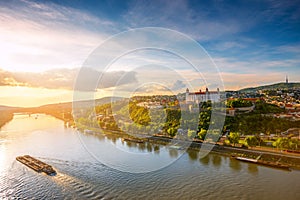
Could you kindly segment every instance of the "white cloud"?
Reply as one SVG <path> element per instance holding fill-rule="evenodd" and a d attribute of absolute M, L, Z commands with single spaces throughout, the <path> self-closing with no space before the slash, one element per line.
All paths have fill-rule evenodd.
<path fill-rule="evenodd" d="M 230 36 L 248 29 L 256 23 L 254 19 L 248 18 L 245 21 L 237 16 L 229 15 L 230 11 L 234 9 L 237 15 L 241 15 L 246 14 L 239 12 L 234 8 L 230 7 L 222 10 L 217 2 L 211 9 L 213 10 L 200 9 L 194 8 L 188 1 L 176 0 L 171 3 L 167 1 L 136 1 L 130 6 L 130 10 L 124 16 L 124 18 L 130 27 L 157 26 L 173 29 L 187 34 L 199 41 L 215 40 L 221 37 Z M 222 20 L 219 20 L 220 14 Z M 204 4 L 201 8 L 205 8 Z M 248 11 L 248 15 L 252 12 Z M 211 16 L 213 12 L 215 15 Z"/>
<path fill-rule="evenodd" d="M 225 86 L 225 90 L 237 90 L 249 87 L 254 87 L 262 85 L 264 85 L 272 83 L 283 82 L 286 75 L 278 72 L 268 73 L 269 74 L 261 73 L 256 73 L 240 74 L 224 72 L 220 74 L 223 77 Z"/>
<path fill-rule="evenodd" d="M 186 89 L 186 84 L 183 84 L 185 83 L 181 80 L 177 80 L 174 84 L 171 89 L 174 91 L 180 90 L 184 91 L 185 87 Z"/>
<path fill-rule="evenodd" d="M 297 66 L 299 66 L 300 64 L 300 60 L 298 59 L 291 59 L 271 60 L 265 60 L 257 59 L 257 61 L 254 57 L 252 61 L 240 61 L 236 59 L 237 60 L 229 59 L 230 60 L 224 59 L 219 64 L 217 60 L 216 63 L 218 63 L 218 66 L 222 66 L 224 71 L 234 71 L 238 74 L 244 73 L 257 73 L 278 72 L 291 71 L 291 69 L 297 68 L 297 72 L 298 71 L 300 70 Z"/>
<path fill-rule="evenodd" d="M 62 68 L 64 69 L 54 69 L 38 73 L 30 72 L 13 72 L 5 71 L 0 69 L 0 86 L 24 86 L 36 88 L 59 89 L 72 90 L 76 79 L 76 90 L 87 91 L 94 91 L 97 89 L 104 89 L 117 86 L 118 85 L 124 85 L 137 82 L 135 72 L 126 72 L 122 71 L 110 72 L 104 72 L 97 71 L 93 69 L 87 68 L 82 68 L 79 70 L 78 68 L 72 69 Z"/>
<path fill-rule="evenodd" d="M 299 55 L 300 53 L 300 44 L 295 44 L 293 45 L 282 45 L 277 47 L 275 51 L 279 53 L 294 53 Z"/>
<path fill-rule="evenodd" d="M 112 22 L 100 19 L 91 15 L 75 9 L 56 5 L 51 3 L 47 4 L 25 1 L 14 4 L 14 7 L 0 7 L 0 41 L 1 45 L 0 50 L 0 67 L 8 70 L 37 71 L 42 71 L 54 68 L 65 67 L 79 67 L 83 62 L 91 51 L 100 44 L 103 40 L 107 38 L 107 33 Z M 89 31 L 88 26 L 101 27 L 104 31 Z"/>
<path fill-rule="evenodd" d="M 290 80 L 298 82 L 299 78 L 300 69 L 294 66 L 300 66 L 300 60 L 296 59 L 274 60 L 260 59 L 253 57 L 253 59 L 249 61 L 241 60 L 237 58 L 223 58 L 219 57 L 214 60 L 221 72 L 220 74 L 224 81 L 225 89 L 238 89 L 262 85 L 270 83 L 282 82 L 285 80 L 285 76 L 288 75 Z"/>
<path fill-rule="evenodd" d="M 8 6 L 0 7 L 0 67 L 9 71 L 32 71 L 39 72 L 55 68 L 69 68 L 80 67 L 94 48 L 107 38 L 108 34 L 118 29 L 116 22 L 94 16 L 86 12 L 52 3 L 42 3 L 23 0 Z M 130 27 L 157 26 L 162 26 L 180 31 L 202 41 L 216 41 L 215 46 L 219 51 L 248 48 L 249 44 L 257 43 L 249 38 L 241 38 L 236 41 L 223 39 L 249 29 L 260 19 L 251 19 L 251 10 L 243 9 L 234 16 L 225 13 L 222 4 L 216 4 L 213 9 L 217 12 L 221 10 L 224 15 L 222 21 L 217 17 L 210 17 L 211 12 L 205 12 L 205 9 L 196 10 L 184 0 L 170 3 L 164 1 L 156 3 L 141 1 L 136 2 L 130 6 L 130 10 L 123 17 Z M 247 49 L 246 53 L 250 53 L 248 59 L 243 59 L 238 56 L 227 57 L 217 56 L 213 58 L 221 72 L 234 74 L 238 77 L 242 74 L 269 73 L 273 72 L 281 73 L 282 68 L 294 69 L 300 64 L 299 59 L 294 58 L 278 60 L 266 58 L 265 54 L 270 52 L 271 46 L 265 46 L 251 52 Z M 179 71 L 182 79 L 189 81 L 198 79 L 200 75 L 190 70 L 184 62 L 180 63 L 177 58 L 164 57 L 160 59 L 154 56 L 148 56 L 132 55 L 123 59 L 121 63 L 115 63 L 116 71 L 120 70 L 129 71 L 136 65 L 150 64 L 168 66 Z M 176 80 L 163 70 L 150 70 L 136 75 L 139 79 L 152 81 L 150 77 L 154 77 L 159 81 L 169 82 L 167 87 L 171 87 Z M 299 45 L 283 45 L 274 49 L 272 53 L 299 53 Z M 123 48 L 117 45 L 132 46 L 137 46 L 137 42 L 145 43 L 145 37 L 133 38 L 123 43 L 119 43 L 113 48 L 118 49 Z M 203 61 L 198 61 L 204 71 L 213 73 L 215 69 L 207 67 L 207 60 Z M 210 76 L 201 71 L 204 75 L 200 78 L 209 80 Z M 246 18 L 240 19 L 241 12 L 246 12 Z M 112 54 L 109 50 L 100 54 Z M 178 43 L 174 45 L 180 45 L 180 41 L 173 38 Z M 228 13 L 232 9 L 229 4 Z M 294 74 L 300 73 L 298 68 Z M 239 43 L 242 39 L 246 43 Z M 155 42 L 162 43 L 160 40 Z"/>
<path fill-rule="evenodd" d="M 240 52 L 243 48 L 247 47 L 247 45 L 240 42 L 232 41 L 227 41 L 223 42 L 217 42 L 213 44 L 212 49 L 219 51 L 223 51 L 231 49 L 238 49 Z"/>

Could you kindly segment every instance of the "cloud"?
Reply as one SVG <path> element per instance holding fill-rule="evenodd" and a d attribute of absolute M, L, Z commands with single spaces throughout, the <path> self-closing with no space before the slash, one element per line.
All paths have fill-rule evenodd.
<path fill-rule="evenodd" d="M 254 87 L 262 85 L 264 85 L 272 83 L 284 82 L 285 78 L 285 74 L 284 74 L 277 72 L 271 72 L 266 74 L 264 73 L 255 73 L 241 74 L 237 75 L 234 73 L 224 73 L 226 72 L 222 73 L 221 74 L 224 80 L 225 88 L 227 90 L 237 90 L 242 89 L 248 87 Z"/>
<path fill-rule="evenodd" d="M 274 72 L 282 73 L 283 72 L 293 71 L 294 73 L 298 73 L 299 71 L 300 59 L 295 58 L 289 59 L 269 59 L 259 56 L 255 57 L 254 55 L 251 59 L 247 60 L 249 59 L 244 60 L 239 58 L 221 57 L 215 58 L 213 59 L 216 64 L 220 70 L 220 71 L 225 72 L 229 72 L 237 74 L 235 75 L 237 76 L 241 74 L 253 74 L 258 73 L 256 74 L 262 73 L 266 74 Z"/>
<path fill-rule="evenodd" d="M 79 27 L 83 27 L 99 25 L 104 26 L 113 26 L 115 23 L 107 19 L 97 17 L 94 15 L 75 8 L 69 7 L 64 6 L 50 2 L 44 3 L 25 0 L 16 0 L 9 4 L 5 4 L 1 8 L 4 15 L 7 14 L 13 18 L 16 18 L 24 22 L 30 22 L 40 26 L 47 27 L 61 27 L 74 28 L 75 26 Z M 14 12 L 17 8 L 19 12 Z"/>
<path fill-rule="evenodd" d="M 298 55 L 300 54 L 300 44 L 296 44 L 290 45 L 291 44 L 287 45 L 282 45 L 277 47 L 275 51 L 275 52 L 280 53 L 294 53 Z"/>
<path fill-rule="evenodd" d="M 174 0 L 171 5 L 168 1 L 135 1 L 129 6 L 130 8 L 124 16 L 125 21 L 132 27 L 151 26 L 158 26 L 173 29 L 187 34 L 199 41 L 205 41 L 219 39 L 217 38 L 231 37 L 236 34 L 248 30 L 256 24 L 256 18 L 253 17 L 253 9 L 249 8 L 245 5 L 243 9 L 236 9 L 236 6 L 227 3 L 210 1 L 211 2 L 196 2 L 197 5 L 194 5 L 190 2 L 182 0 Z"/>
<path fill-rule="evenodd" d="M 220 1 L 194 2 L 176 0 L 171 4 L 165 1 L 131 1 L 121 17 L 114 13 L 106 14 L 100 11 L 102 16 L 96 16 L 90 12 L 49 2 L 41 1 L 14 0 L 8 3 L 0 2 L 0 67 L 6 70 L 0 71 L 0 85 L 11 85 L 52 88 L 72 88 L 77 71 L 72 69 L 80 66 L 95 48 L 111 34 L 130 28 L 140 28 L 146 26 L 158 26 L 177 30 L 187 34 L 209 47 L 212 52 L 213 58 L 222 73 L 229 73 L 237 77 L 256 74 L 270 74 L 291 73 L 295 80 L 300 79 L 295 76 L 299 73 L 299 43 L 294 39 L 298 36 L 295 32 L 286 40 L 279 40 L 273 44 L 272 37 L 267 38 L 266 35 L 275 28 L 286 36 L 299 26 L 282 26 L 283 18 L 287 24 L 298 22 L 300 15 L 298 2 L 264 1 L 259 5 L 255 2 L 237 2 L 237 5 Z M 171 88 L 181 86 L 176 80 L 185 79 L 185 84 L 192 80 L 196 73 L 182 73 L 188 69 L 184 63 L 170 57 L 164 57 L 161 51 L 157 55 L 128 57 L 117 64 L 114 73 L 106 73 L 102 76 L 103 80 L 99 82 L 100 86 L 95 86 L 94 82 L 98 80 L 100 72 L 83 72 L 89 79 L 83 79 L 86 83 L 79 87 L 84 90 L 97 87 L 104 88 L 114 87 L 117 83 L 123 86 L 128 83 L 145 82 L 155 80 Z M 170 65 L 174 69 L 179 70 L 179 76 L 175 77 L 173 72 L 154 69 L 127 73 L 131 64 L 145 64 Z M 116 49 L 121 48 L 117 45 L 134 46 L 145 38 L 133 37 L 121 43 L 116 43 Z M 188 50 L 184 45 L 174 38 L 175 43 Z M 69 68 L 60 70 L 48 71 L 55 68 Z M 111 51 L 101 52 L 99 53 L 111 55 Z M 15 72 L 13 71 L 30 71 L 35 73 Z M 249 81 L 241 79 L 240 85 Z M 202 68 L 208 67 L 205 63 L 201 64 Z M 276 76 L 271 80 L 275 81 L 280 76 Z M 274 33 L 274 37 L 281 34 Z M 159 39 L 156 43 L 163 43 Z M 210 79 L 206 75 L 203 79 Z M 264 35 L 260 39 L 259 35 Z"/>
<path fill-rule="evenodd" d="M 218 51 L 225 51 L 233 49 L 238 49 L 239 51 L 247 46 L 245 45 L 247 44 L 241 43 L 243 42 L 230 41 L 227 41 L 223 42 L 218 42 L 213 44 L 212 49 L 214 49 Z"/>
<path fill-rule="evenodd" d="M 116 29 L 112 22 L 106 19 L 102 19 L 80 10 L 51 3 L 41 3 L 29 1 L 15 1 L 12 3 L 0 3 L 0 49 L 1 53 L 0 58 L 0 67 L 6 69 L 16 71 L 43 71 L 55 68 L 69 68 L 80 67 L 91 51 L 95 48 L 110 35 L 111 30 Z"/>
<path fill-rule="evenodd" d="M 262 58 L 260 56 L 256 57 L 253 57 L 252 60 L 242 60 L 238 58 L 215 58 L 214 61 L 220 70 L 220 74 L 223 80 L 226 89 L 240 89 L 245 87 L 256 86 L 262 85 L 270 83 L 282 82 L 285 80 L 285 76 L 288 75 L 291 81 L 299 81 L 299 76 L 300 70 L 298 66 L 300 65 L 300 60 L 295 58 L 293 59 L 283 59 L 279 60 Z"/>
<path fill-rule="evenodd" d="M 107 72 L 103 73 L 90 68 L 72 69 L 68 69 L 55 69 L 39 73 L 29 72 L 12 72 L 0 70 L 0 85 L 5 86 L 24 86 L 36 88 L 59 89 L 63 89 L 72 90 L 76 80 L 75 89 L 82 91 L 94 91 L 98 89 L 104 89 L 117 86 L 118 85 L 124 85 L 136 82 L 136 76 L 135 72 L 123 72 L 125 71 Z"/>
<path fill-rule="evenodd" d="M 130 85 L 126 85 L 116 88 L 119 90 L 114 93 L 115 94 L 125 94 L 123 95 L 127 97 L 131 96 L 148 95 L 170 95 L 174 94 L 173 91 L 163 85 L 153 83 L 149 83 L 147 84 L 136 85 L 132 84 Z"/>
<path fill-rule="evenodd" d="M 171 89 L 174 91 L 180 90 L 186 87 L 186 84 L 182 83 L 184 82 L 180 80 L 177 80 L 174 84 Z"/>
<path fill-rule="evenodd" d="M 299 1 L 288 1 L 284 2 L 280 0 L 268 0 L 264 2 L 267 6 L 267 7 L 262 14 L 265 20 L 272 21 L 279 19 L 281 19 L 281 22 L 284 23 L 299 23 L 300 16 L 299 12 L 300 13 Z"/>
<path fill-rule="evenodd" d="M 18 86 L 39 87 L 51 89 L 71 89 L 78 70 L 74 69 L 54 69 L 56 70 L 51 70 L 39 73 L 29 72 L 12 72 L 1 70 L 0 71 L 0 82 L 2 85 L 11 86 Z"/>
<path fill-rule="evenodd" d="M 76 90 L 83 91 L 94 91 L 98 89 L 105 89 L 113 87 L 117 87 L 137 82 L 136 75 L 136 73 L 132 71 L 132 72 L 119 71 L 107 72 L 101 72 L 91 68 L 90 68 L 85 67 L 81 68 L 78 74 L 74 89 Z"/>

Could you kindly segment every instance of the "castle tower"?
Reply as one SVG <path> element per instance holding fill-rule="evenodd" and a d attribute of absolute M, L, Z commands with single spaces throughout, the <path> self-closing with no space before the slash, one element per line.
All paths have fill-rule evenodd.
<path fill-rule="evenodd" d="M 186 102 L 189 101 L 189 89 L 187 87 L 186 92 Z"/>
<path fill-rule="evenodd" d="M 288 76 L 286 74 L 286 84 L 288 84 Z"/>

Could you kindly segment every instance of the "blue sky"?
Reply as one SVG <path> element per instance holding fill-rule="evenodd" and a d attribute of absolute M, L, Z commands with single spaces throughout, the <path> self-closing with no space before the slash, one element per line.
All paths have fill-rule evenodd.
<path fill-rule="evenodd" d="M 284 81 L 286 74 L 292 82 L 299 82 L 300 66 L 300 1 L 261 0 L 257 1 L 180 1 L 105 1 L 71 0 L 35 1 L 25 0 L 0 1 L 0 40 L 1 44 L 0 67 L 3 86 L 8 87 L 5 83 L 12 79 L 17 82 L 14 77 L 4 77 L 9 74 L 24 72 L 31 73 L 32 76 L 51 70 L 55 70 L 61 73 L 61 69 L 71 70 L 75 68 L 79 68 L 92 51 L 109 37 L 115 34 L 135 28 L 152 27 L 160 27 L 178 31 L 194 39 L 207 51 L 218 67 L 224 82 L 225 89 L 239 89 L 245 87 Z M 22 86 L 29 86 L 25 80 Z"/>

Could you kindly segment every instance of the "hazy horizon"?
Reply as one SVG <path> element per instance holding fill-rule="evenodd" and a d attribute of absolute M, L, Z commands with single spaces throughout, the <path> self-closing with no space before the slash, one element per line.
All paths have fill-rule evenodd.
<path fill-rule="evenodd" d="M 159 51 L 137 51 L 121 57 L 106 71 L 101 70 L 87 73 L 86 75 L 105 75 L 105 79 L 97 90 L 95 98 L 114 95 L 116 90 L 120 92 L 128 92 L 133 86 L 151 82 L 154 76 L 156 82 L 161 83 L 164 87 L 144 85 L 140 94 L 157 94 L 169 90 L 176 93 L 185 91 L 190 83 L 195 91 L 207 87 L 211 90 L 216 90 L 219 86 L 226 90 L 236 90 L 281 82 L 288 76 L 290 82 L 299 82 L 300 67 L 300 41 L 299 22 L 300 18 L 298 1 L 259 1 L 228 3 L 230 2 L 211 2 L 175 1 L 171 3 L 158 1 L 151 2 L 145 1 L 133 1 L 119 2 L 103 1 L 99 2 L 91 1 L 46 1 L 14 0 L 8 2 L 0 1 L 0 41 L 1 45 L 0 66 L 0 105 L 29 107 L 61 102 L 69 102 L 73 100 L 73 89 L 76 79 L 77 73 L 95 49 L 113 36 L 122 32 L 145 27 L 159 27 L 186 35 L 195 41 L 204 51 L 199 57 L 174 36 L 173 41 L 182 51 L 189 52 L 195 59 L 199 58 L 203 70 L 208 72 L 201 72 L 201 77 L 191 69 L 189 65 L 169 52 Z M 148 39 L 151 45 L 151 39 L 146 33 L 143 37 L 130 36 L 124 44 L 116 43 L 115 48 L 134 47 L 139 42 Z M 216 72 L 210 71 L 209 66 L 216 66 L 217 76 L 221 77 L 221 85 L 214 82 Z M 209 64 L 201 59 L 204 54 L 211 60 Z M 115 49 L 111 49 L 102 54 L 111 55 Z M 156 42 L 163 45 L 165 41 L 159 38 Z M 148 70 L 137 68 L 143 66 L 148 66 Z"/>
<path fill-rule="evenodd" d="M 21 105 L 19 104 L 19 100 L 17 100 L 16 104 L 9 104 L 11 103 L 5 104 L 1 104 L 0 102 L 0 106 L 15 107 L 26 108 L 43 106 L 44 105 L 54 104 L 65 103 L 69 103 L 73 102 L 73 95 L 71 94 L 70 100 L 53 101 L 51 98 L 48 103 L 44 103 L 38 102 L 36 104 L 32 104 L 26 105 L 27 104 Z M 263 85 L 251 86 L 239 89 L 237 90 L 240 90 L 248 88 L 253 88 L 261 86 L 266 86 L 281 83 L 286 83 L 284 82 L 277 82 L 273 83 L 265 84 Z M 95 98 L 91 99 L 84 99 L 81 101 L 89 100 L 93 100 L 100 99 L 108 97 L 108 98 L 112 97 L 111 95 L 103 96 L 97 96 L 97 93 L 94 94 L 96 94 Z M 170 94 L 165 94 L 161 93 L 157 94 L 151 94 L 143 93 L 145 94 L 140 94 L 136 96 L 144 96 L 161 95 L 172 95 Z M 227 90 L 227 89 L 224 91 L 238 91 L 236 90 Z M 288 82 L 291 83 L 300 83 L 300 82 Z M 186 91 L 184 90 L 180 93 L 184 93 Z M 197 92 L 195 91 L 190 91 L 193 92 Z M 120 97 L 123 98 L 127 98 L 125 97 Z M 210 90 L 213 91 L 213 90 L 214 89 Z M 57 90 L 54 91 L 57 92 Z"/>

